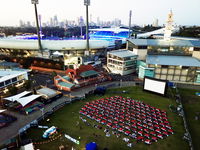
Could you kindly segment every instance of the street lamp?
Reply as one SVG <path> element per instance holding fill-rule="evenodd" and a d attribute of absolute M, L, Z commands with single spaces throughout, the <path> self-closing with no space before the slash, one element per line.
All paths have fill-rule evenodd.
<path fill-rule="evenodd" d="M 39 52 L 40 50 L 43 55 L 42 51 L 41 38 L 40 39 L 39 25 L 38 17 L 37 8 L 37 4 L 39 4 L 39 1 L 37 0 L 31 0 L 31 3 L 34 4 L 35 12 L 36 22 L 36 26 L 38 38 L 38 40 Z"/>
<path fill-rule="evenodd" d="M 90 4 L 90 0 L 84 0 L 84 4 L 86 7 L 86 38 L 87 44 L 85 54 L 87 57 L 89 54 L 89 39 L 88 26 L 89 26 L 88 23 L 89 25 L 88 20 L 88 7 Z"/>

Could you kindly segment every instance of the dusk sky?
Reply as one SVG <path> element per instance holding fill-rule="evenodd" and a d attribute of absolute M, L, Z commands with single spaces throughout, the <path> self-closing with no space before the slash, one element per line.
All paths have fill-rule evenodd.
<path fill-rule="evenodd" d="M 167 18 L 167 15 L 171 9 L 173 10 L 175 23 L 178 25 L 200 25 L 200 10 L 199 8 L 200 4 L 200 0 L 136 0 L 91 0 L 91 4 L 89 7 L 89 14 L 92 14 L 92 21 L 96 22 L 98 17 L 104 21 L 110 21 L 118 18 L 122 20 L 122 24 L 128 25 L 129 11 L 132 10 L 132 23 L 140 25 L 147 24 L 152 24 L 156 17 L 159 21 L 159 25 L 164 24 Z M 59 21 L 68 20 L 77 20 L 77 17 L 83 16 L 85 21 L 85 11 L 84 0 L 39 0 L 38 13 L 42 15 L 42 22 L 48 21 L 50 17 L 57 15 Z M 34 8 L 30 0 L 1 0 L 0 18 L 0 26 L 18 26 L 20 19 L 24 21 L 35 21 Z"/>

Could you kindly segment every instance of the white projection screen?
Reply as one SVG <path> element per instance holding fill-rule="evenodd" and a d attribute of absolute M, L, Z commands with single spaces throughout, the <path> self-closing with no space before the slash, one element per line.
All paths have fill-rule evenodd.
<path fill-rule="evenodd" d="M 165 95 L 166 89 L 167 81 L 160 80 L 151 78 L 145 77 L 144 82 L 144 90 L 154 92 L 160 94 Z"/>

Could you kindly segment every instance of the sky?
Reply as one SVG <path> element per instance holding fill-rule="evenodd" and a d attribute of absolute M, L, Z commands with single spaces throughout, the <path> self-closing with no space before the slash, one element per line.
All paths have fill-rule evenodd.
<path fill-rule="evenodd" d="M 159 19 L 159 25 L 165 24 L 167 16 L 171 8 L 174 14 L 174 20 L 175 24 L 180 25 L 200 25 L 200 10 L 199 8 L 200 4 L 200 0 L 136 0 L 90 0 L 91 4 L 89 7 L 89 14 L 92 14 L 92 21 L 95 22 L 97 21 L 97 17 L 104 21 L 110 21 L 116 18 L 121 19 L 123 25 L 128 25 L 129 15 L 129 11 L 132 10 L 132 23 L 137 25 L 152 24 L 155 19 Z M 42 18 L 42 22 L 45 22 L 55 15 L 57 15 L 59 21 L 66 20 L 77 20 L 77 17 L 83 16 L 85 20 L 85 11 L 84 0 L 39 0 L 38 9 L 38 14 L 41 14 Z M 19 20 L 28 21 L 32 22 L 35 21 L 34 7 L 31 3 L 31 0 L 0 0 L 0 7 L 1 5 L 0 14 L 0 26 L 19 26 Z"/>

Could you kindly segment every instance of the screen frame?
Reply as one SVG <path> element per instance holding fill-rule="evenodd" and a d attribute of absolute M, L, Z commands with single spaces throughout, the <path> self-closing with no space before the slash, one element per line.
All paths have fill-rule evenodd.
<path fill-rule="evenodd" d="M 143 82 L 144 80 L 143 85 L 143 91 L 145 91 L 159 95 L 166 96 L 167 92 L 168 84 L 167 85 L 168 81 L 169 80 L 164 80 L 150 77 L 146 76 L 145 75 Z M 156 92 L 148 90 L 144 88 L 145 86 L 145 79 L 155 80 L 156 81 L 165 82 L 165 86 L 164 93 L 163 94 Z"/>

